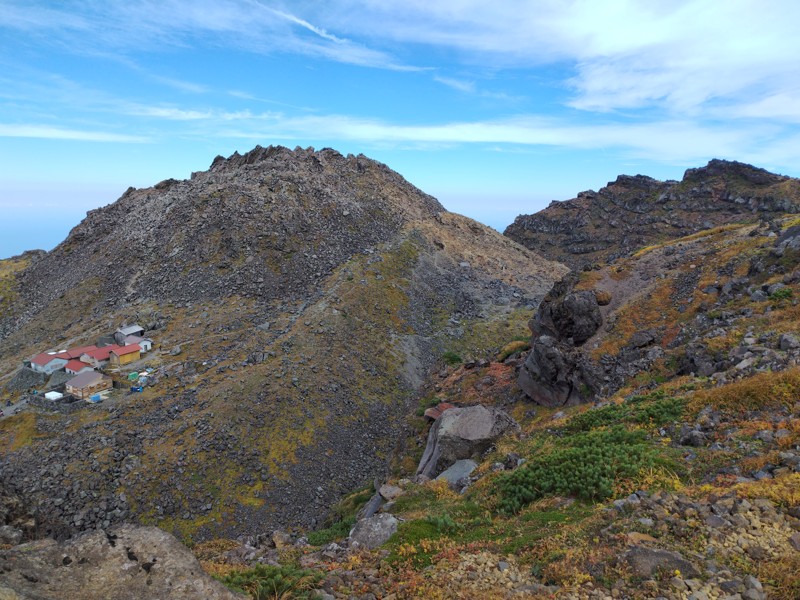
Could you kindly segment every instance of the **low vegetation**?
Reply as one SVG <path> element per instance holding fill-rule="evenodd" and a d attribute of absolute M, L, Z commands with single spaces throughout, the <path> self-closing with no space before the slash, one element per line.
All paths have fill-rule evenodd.
<path fill-rule="evenodd" d="M 308 569 L 302 569 L 290 566 L 277 566 L 258 564 L 252 568 L 233 572 L 220 578 L 223 584 L 235 591 L 248 594 L 254 600 L 310 600 L 318 596 L 315 590 L 324 576 L 320 571 Z"/>

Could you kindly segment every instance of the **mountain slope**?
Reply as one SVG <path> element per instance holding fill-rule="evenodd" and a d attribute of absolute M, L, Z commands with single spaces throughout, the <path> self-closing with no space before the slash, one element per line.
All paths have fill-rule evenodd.
<path fill-rule="evenodd" d="M 447 351 L 465 355 L 492 350 L 511 331 L 522 331 L 532 308 L 566 267 L 549 262 L 474 221 L 452 214 L 384 166 L 363 157 L 345 157 L 331 150 L 257 149 L 245 155 L 216 160 L 209 171 L 182 182 L 169 181 L 145 190 L 129 190 L 117 203 L 91 213 L 60 246 L 17 274 L 16 300 L 5 326 L 0 366 L 7 373 L 23 358 L 50 346 L 89 342 L 122 322 L 142 321 L 163 352 L 153 360 L 158 383 L 133 397 L 127 395 L 71 416 L 24 413 L 0 423 L 1 479 L 37 506 L 57 535 L 129 519 L 158 524 L 187 538 L 262 532 L 278 526 L 314 525 L 343 494 L 383 474 L 396 447 L 414 389 Z M 175 344 L 182 348 L 176 357 L 168 352 Z"/>
<path fill-rule="evenodd" d="M 552 203 L 545 209 L 533 215 L 520 215 L 503 233 L 528 248 L 578 269 L 588 264 L 607 262 L 629 254 L 645 246 L 677 238 L 727 223 L 748 222 L 771 218 L 800 210 L 800 181 L 742 163 L 712 159 L 705 167 L 687 170 L 682 181 L 659 181 L 641 174 L 634 177 L 622 175 L 597 192 L 587 191 L 570 200 Z"/>

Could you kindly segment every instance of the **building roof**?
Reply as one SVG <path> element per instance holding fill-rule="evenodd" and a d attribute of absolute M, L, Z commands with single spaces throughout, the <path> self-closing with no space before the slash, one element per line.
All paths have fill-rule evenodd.
<path fill-rule="evenodd" d="M 91 365 L 76 359 L 72 359 L 65 365 L 65 369 L 70 370 L 77 372 L 85 368 L 92 368 Z"/>
<path fill-rule="evenodd" d="M 77 347 L 66 350 L 63 354 L 67 354 L 70 359 L 74 359 L 79 358 L 82 354 L 87 353 L 92 350 L 97 349 L 97 345 L 88 345 L 90 346 Z"/>
<path fill-rule="evenodd" d="M 56 353 L 52 354 L 48 353 L 40 353 L 31 359 L 31 363 L 41 366 L 45 366 L 55 359 L 69 360 L 65 353 Z"/>
<path fill-rule="evenodd" d="M 111 379 L 96 371 L 86 371 L 69 380 L 66 384 L 72 388 L 81 389 L 95 385 L 105 379 Z"/>
<path fill-rule="evenodd" d="M 125 346 L 116 348 L 110 351 L 114 354 L 118 356 L 118 357 L 136 352 L 140 352 L 142 350 L 138 344 L 130 344 Z"/>
<path fill-rule="evenodd" d="M 124 340 L 126 345 L 135 344 L 142 342 L 144 338 L 134 335 L 127 335 Z"/>
<path fill-rule="evenodd" d="M 126 336 L 129 335 L 135 334 L 138 332 L 143 332 L 144 328 L 136 324 L 128 326 L 122 327 L 117 330 L 117 332 L 122 334 Z"/>
<path fill-rule="evenodd" d="M 108 360 L 111 352 L 116 349 L 121 347 L 117 345 L 110 345 L 101 348 L 97 348 L 84 353 L 94 359 L 101 361 Z"/>

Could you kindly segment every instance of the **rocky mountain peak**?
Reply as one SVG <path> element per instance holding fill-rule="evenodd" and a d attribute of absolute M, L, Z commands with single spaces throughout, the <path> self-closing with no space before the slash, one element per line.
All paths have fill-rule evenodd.
<path fill-rule="evenodd" d="M 684 174 L 683 181 L 692 182 L 700 182 L 715 177 L 737 177 L 751 184 L 758 186 L 764 186 L 778 183 L 789 180 L 789 177 L 775 174 L 763 169 L 742 162 L 713 159 L 704 167 L 687 169 Z"/>
<path fill-rule="evenodd" d="M 145 299 L 194 301 L 234 294 L 257 298 L 301 297 L 349 257 L 387 241 L 409 222 L 433 219 L 445 209 L 436 199 L 420 191 L 387 166 L 362 156 L 344 156 L 334 150 L 294 149 L 259 146 L 243 155 L 236 153 L 226 159 L 217 157 L 207 171 L 193 173 L 189 180 L 168 179 L 146 189 L 129 188 L 116 203 L 91 211 L 61 244 L 20 275 L 24 312 L 9 316 L 0 326 L 0 337 L 25 323 L 51 302 L 88 281 L 103 292 L 104 308 Z"/>
<path fill-rule="evenodd" d="M 506 229 L 505 234 L 526 247 L 577 269 L 626 256 L 645 246 L 730 223 L 753 222 L 800 210 L 800 181 L 742 163 L 714 159 L 704 167 L 687 170 L 682 181 L 659 181 L 644 175 L 629 176 L 621 175 L 598 191 L 580 192 L 575 199 L 553 203 L 541 212 L 531 215 L 521 215 Z"/>

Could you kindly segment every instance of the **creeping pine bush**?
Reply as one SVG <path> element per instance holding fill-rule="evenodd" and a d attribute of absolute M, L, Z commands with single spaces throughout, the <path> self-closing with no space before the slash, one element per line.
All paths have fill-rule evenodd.
<path fill-rule="evenodd" d="M 453 351 L 448 351 L 443 354 L 442 358 L 446 364 L 453 366 L 462 363 L 463 361 L 462 357 L 457 353 Z"/>
<path fill-rule="evenodd" d="M 597 427 L 623 423 L 659 426 L 678 420 L 682 414 L 686 403 L 684 399 L 665 397 L 661 392 L 644 396 L 634 396 L 621 405 L 614 404 L 596 409 L 592 409 L 573 417 L 567 426 L 567 431 L 588 431 Z"/>
<path fill-rule="evenodd" d="M 642 469 L 654 466 L 656 457 L 655 450 L 647 444 L 645 432 L 639 430 L 629 431 L 620 426 L 609 429 L 600 429 L 568 436 L 561 441 L 563 445 L 533 459 L 512 473 L 500 479 L 498 484 L 501 497 L 500 510 L 507 514 L 514 514 L 531 502 L 548 495 L 570 496 L 585 500 L 603 500 L 613 495 L 615 484 L 618 480 L 635 477 Z"/>
<path fill-rule="evenodd" d="M 336 522 L 327 528 L 309 533 L 307 537 L 309 543 L 313 546 L 321 546 L 340 539 L 346 538 L 357 520 L 354 515 Z"/>
<path fill-rule="evenodd" d="M 304 600 L 316 597 L 314 590 L 324 577 L 321 572 L 307 569 L 301 569 L 289 566 L 277 566 L 258 564 L 251 569 L 234 572 L 220 579 L 223 584 L 235 591 L 248 594 L 255 600 L 293 599 Z"/>

